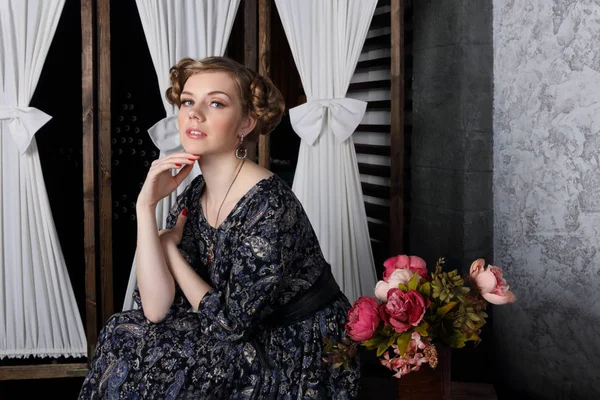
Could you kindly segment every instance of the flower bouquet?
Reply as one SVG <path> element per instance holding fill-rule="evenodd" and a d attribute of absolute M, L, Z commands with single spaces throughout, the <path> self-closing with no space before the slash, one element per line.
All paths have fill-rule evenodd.
<path fill-rule="evenodd" d="M 456 270 L 442 273 L 443 258 L 439 259 L 434 272 L 429 274 L 424 260 L 416 256 L 399 255 L 385 261 L 383 279 L 375 286 L 375 297 L 362 296 L 355 301 L 349 312 L 346 327 L 348 338 L 336 343 L 326 340 L 324 361 L 340 367 L 356 354 L 356 346 L 360 345 L 369 350 L 375 350 L 381 364 L 395 372 L 394 377 L 399 378 L 413 371 L 417 371 L 424 363 L 435 369 L 438 362 L 438 353 L 435 346 L 437 342 L 453 348 L 460 348 L 470 341 L 477 343 L 482 340 L 479 335 L 487 317 L 485 311 L 488 303 L 503 304 L 515 302 L 515 297 L 503 277 L 501 269 L 495 266 L 485 267 L 484 259 L 473 261 L 469 276 L 461 277 Z"/>

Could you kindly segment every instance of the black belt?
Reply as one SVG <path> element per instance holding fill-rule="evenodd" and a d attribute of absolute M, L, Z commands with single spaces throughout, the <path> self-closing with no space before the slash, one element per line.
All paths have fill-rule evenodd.
<path fill-rule="evenodd" d="M 280 327 L 289 325 L 306 319 L 310 317 L 327 306 L 342 294 L 338 284 L 332 274 L 330 266 L 327 264 L 320 276 L 308 290 L 296 296 L 291 300 L 266 318 L 264 322 L 268 325 Z"/>

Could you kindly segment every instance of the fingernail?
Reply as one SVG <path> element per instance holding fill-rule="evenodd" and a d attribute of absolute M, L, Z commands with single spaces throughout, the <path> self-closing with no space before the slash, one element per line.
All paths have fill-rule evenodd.
<path fill-rule="evenodd" d="M 178 167 L 181 167 L 181 164 L 176 163 L 175 165 Z"/>
<path fill-rule="evenodd" d="M 195 161 L 197 160 L 193 159 L 189 159 L 188 160 L 196 162 Z"/>
<path fill-rule="evenodd" d="M 197 154 L 193 154 L 194 156 L 198 157 L 201 155 Z"/>
<path fill-rule="evenodd" d="M 182 214 L 184 217 L 187 216 L 187 208 L 185 208 L 182 210 Z"/>

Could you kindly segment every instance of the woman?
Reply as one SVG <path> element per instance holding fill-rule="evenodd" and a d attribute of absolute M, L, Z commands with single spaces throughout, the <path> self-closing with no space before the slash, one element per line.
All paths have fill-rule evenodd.
<path fill-rule="evenodd" d="M 323 337 L 336 341 L 343 337 L 349 302 L 340 291 L 322 254 L 315 234 L 299 202 L 286 184 L 271 172 L 246 159 L 245 143 L 271 131 L 280 120 L 284 109 L 283 97 L 270 80 L 227 58 L 212 57 L 199 61 L 184 59 L 171 69 L 171 87 L 167 92 L 168 101 L 179 106 L 178 120 L 181 142 L 185 152 L 170 155 L 154 162 L 138 197 L 137 288 L 133 296 L 140 309 L 113 315 L 100 334 L 96 353 L 79 398 L 152 399 L 192 398 L 197 399 L 348 399 L 356 396 L 359 376 L 357 360 L 349 369 L 335 369 L 322 362 Z M 158 232 L 154 212 L 158 201 L 172 192 L 190 172 L 195 161 L 203 172 L 181 194 L 167 221 L 169 229 Z"/>

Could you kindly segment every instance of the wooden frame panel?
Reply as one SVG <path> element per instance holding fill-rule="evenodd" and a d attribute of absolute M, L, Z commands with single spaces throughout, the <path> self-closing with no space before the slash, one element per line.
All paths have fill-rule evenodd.
<path fill-rule="evenodd" d="M 405 155 L 404 150 L 404 63 L 404 0 L 391 0 L 391 93 L 390 160 L 391 164 L 390 193 L 390 254 L 401 254 L 404 249 L 404 172 Z"/>
<path fill-rule="evenodd" d="M 270 77 L 271 57 L 270 35 L 271 27 L 272 0 L 258 0 L 258 16 L 259 20 L 258 39 L 258 73 L 266 77 Z M 259 165 L 270 170 L 270 134 L 260 136 L 258 148 L 259 156 Z"/>
<path fill-rule="evenodd" d="M 257 71 L 258 65 L 258 48 L 257 41 L 258 33 L 257 29 L 258 7 L 257 0 L 244 0 L 243 4 L 244 6 L 244 65 L 252 70 Z M 248 157 L 251 160 L 256 161 L 257 157 L 257 145 L 254 143 L 247 143 Z"/>
<path fill-rule="evenodd" d="M 94 346 L 97 339 L 96 257 L 95 206 L 95 184 L 94 151 L 95 147 L 94 140 L 94 111 L 96 107 L 94 95 L 94 45 L 93 41 L 94 29 L 94 0 L 82 0 L 81 7 L 82 53 L 82 88 L 83 152 L 82 156 L 83 164 L 84 242 L 86 301 L 86 336 L 88 344 L 88 360 L 93 356 Z"/>
<path fill-rule="evenodd" d="M 112 211 L 111 140 L 111 65 L 110 42 L 110 0 L 97 0 L 97 35 L 98 41 L 96 54 L 98 66 L 98 137 L 97 142 L 98 152 L 98 193 L 99 257 L 102 306 L 102 313 L 101 326 L 105 323 L 114 312 L 113 287 L 112 238 Z"/>

